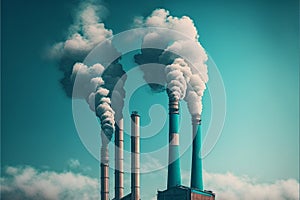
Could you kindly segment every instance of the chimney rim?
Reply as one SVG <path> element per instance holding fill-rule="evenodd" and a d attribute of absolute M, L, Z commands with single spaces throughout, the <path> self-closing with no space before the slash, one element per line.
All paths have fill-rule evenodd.
<path fill-rule="evenodd" d="M 138 111 L 132 111 L 131 117 L 138 116 L 140 117 L 140 114 L 139 116 Z"/>

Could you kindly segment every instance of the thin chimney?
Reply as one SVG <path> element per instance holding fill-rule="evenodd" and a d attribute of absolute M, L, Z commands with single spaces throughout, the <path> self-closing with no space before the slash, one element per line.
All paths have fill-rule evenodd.
<path fill-rule="evenodd" d="M 115 138 L 115 200 L 120 200 L 124 195 L 124 170 L 123 166 L 124 154 L 123 155 L 124 143 L 123 124 L 123 118 L 121 118 L 116 125 Z"/>
<path fill-rule="evenodd" d="M 192 118 L 193 138 L 192 160 L 191 180 L 191 188 L 195 188 L 198 189 L 203 190 L 203 186 L 202 167 L 201 148 L 201 118 L 200 114 L 196 115 L 193 115 Z"/>
<path fill-rule="evenodd" d="M 134 111 L 131 115 L 131 164 L 131 199 L 134 200 L 140 200 L 140 117 L 138 114 L 138 112 Z"/>
<path fill-rule="evenodd" d="M 109 200 L 109 156 L 108 145 L 109 141 L 103 131 L 101 133 L 102 143 L 100 155 L 101 155 L 100 173 L 101 183 L 101 200 Z"/>

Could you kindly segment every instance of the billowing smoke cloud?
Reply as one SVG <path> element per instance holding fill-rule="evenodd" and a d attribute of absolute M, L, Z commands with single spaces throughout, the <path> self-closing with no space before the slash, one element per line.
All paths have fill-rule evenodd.
<path fill-rule="evenodd" d="M 151 15 L 145 18 L 143 17 L 136 17 L 135 22 L 135 26 L 140 27 L 159 27 L 172 29 L 181 33 L 191 38 L 198 39 L 198 34 L 193 22 L 188 16 L 184 16 L 180 18 L 171 16 L 169 12 L 170 11 L 168 11 L 164 9 L 157 9 L 153 11 Z M 177 37 L 174 35 L 169 35 L 171 37 Z M 158 34 L 152 33 L 152 37 L 153 36 Z M 164 37 L 167 37 L 167 35 L 164 35 Z M 151 36 L 146 36 L 149 37 Z"/>
<path fill-rule="evenodd" d="M 101 126 L 106 136 L 110 139 L 114 128 L 114 110 L 117 110 L 116 117 L 118 119 L 122 118 L 122 110 L 124 103 L 125 92 L 123 87 L 126 80 L 126 74 L 119 62 L 120 58 L 120 53 L 116 50 L 111 41 L 107 39 L 113 36 L 112 31 L 105 28 L 103 21 L 104 16 L 107 11 L 103 6 L 97 5 L 91 0 L 81 4 L 73 25 L 70 26 L 68 36 L 66 41 L 55 44 L 50 51 L 50 56 L 59 62 L 59 69 L 65 74 L 61 81 L 60 81 L 64 90 L 69 97 L 85 99 L 89 104 L 91 110 L 95 111 L 101 122 Z M 96 56 L 91 60 L 92 64 L 90 67 L 82 63 L 86 56 L 101 42 L 101 56 Z"/>
<path fill-rule="evenodd" d="M 105 83 L 101 77 L 105 69 L 101 64 L 96 64 L 90 67 L 87 66 L 82 63 L 76 63 L 73 67 L 73 72 L 71 75 L 71 79 L 74 83 L 75 88 L 73 91 L 73 98 L 82 98 L 86 100 L 92 110 L 95 111 L 101 122 L 101 127 L 108 140 L 110 140 L 115 129 L 114 124 L 115 123 L 114 118 L 114 112 L 111 107 L 111 103 L 110 98 L 108 98 L 109 91 L 103 87 Z"/>
<path fill-rule="evenodd" d="M 177 101 L 182 99 L 186 96 L 185 95 L 187 88 L 187 84 L 190 80 L 191 72 L 187 64 L 184 60 L 180 58 L 176 58 L 172 64 L 171 65 L 167 65 L 165 69 L 168 94 L 168 95 L 171 100 L 175 100 Z"/>
<path fill-rule="evenodd" d="M 150 16 L 145 18 L 141 17 L 137 17 L 134 24 L 138 27 L 159 27 L 160 29 L 151 30 L 144 36 L 140 54 L 135 55 L 135 62 L 139 64 L 153 63 L 157 63 L 165 65 L 169 68 L 180 58 L 189 68 L 190 73 L 187 80 L 185 76 L 183 80 L 183 74 L 178 71 L 168 70 L 167 77 L 162 73 L 164 69 L 155 65 L 147 65 L 147 67 L 141 67 L 144 74 L 144 78 L 154 92 L 161 92 L 165 90 L 167 85 L 168 89 L 173 88 L 173 93 L 168 92 L 170 97 L 177 99 L 183 99 L 188 102 L 189 111 L 193 114 L 200 114 L 202 111 L 202 98 L 204 90 L 206 89 L 205 84 L 208 80 L 207 67 L 206 62 L 208 58 L 204 49 L 198 41 L 199 37 L 193 21 L 189 17 L 185 16 L 180 18 L 171 16 L 169 12 L 163 9 L 156 9 Z M 166 85 L 160 84 L 154 84 L 150 82 L 166 83 Z"/>
<path fill-rule="evenodd" d="M 85 99 L 89 102 L 89 95 L 96 90 L 97 87 L 103 85 L 104 83 L 103 78 L 102 80 L 101 76 L 105 68 L 100 64 L 96 64 L 90 67 L 89 67 L 82 63 L 77 63 L 73 66 L 73 70 L 72 73 L 70 77 L 73 83 L 74 82 L 76 81 L 76 88 L 73 93 L 73 97 L 76 98 L 81 98 Z M 90 105 L 91 109 L 94 110 L 94 105 Z"/>
<path fill-rule="evenodd" d="M 110 98 L 107 97 L 109 92 L 108 90 L 101 87 L 100 86 L 94 94 L 93 92 L 90 96 L 90 98 L 91 100 L 94 96 L 95 102 L 95 108 L 96 114 L 99 118 L 101 121 L 101 127 L 104 132 L 104 133 L 109 141 L 111 140 L 115 128 L 114 123 L 115 125 L 114 116 L 115 113 L 111 107 L 111 103 Z"/>
<path fill-rule="evenodd" d="M 124 102 L 125 94 L 124 85 L 127 78 L 126 73 L 123 69 L 121 64 L 114 62 L 109 66 L 107 67 L 102 76 L 102 77 L 104 81 L 105 82 L 104 87 L 109 90 L 109 94 L 108 95 L 111 99 L 111 106 L 115 112 L 115 116 L 116 120 L 121 120 L 119 119 L 123 118 L 122 110 L 124 106 Z"/>
<path fill-rule="evenodd" d="M 87 1 L 89 2 L 82 3 L 75 17 L 74 23 L 71 25 L 67 34 L 67 38 L 65 41 L 54 44 L 50 50 L 49 56 L 54 59 L 59 63 L 59 69 L 63 72 L 64 76 L 60 81 L 62 86 L 68 97 L 72 97 L 73 88 L 73 84 L 74 84 L 70 78 L 73 70 L 73 65 L 77 62 L 83 62 L 84 59 L 93 48 L 98 44 L 109 38 L 113 35 L 111 30 L 105 28 L 103 21 L 104 16 L 107 11 L 106 11 L 105 7 L 95 4 L 91 1 Z"/>
<path fill-rule="evenodd" d="M 189 111 L 192 115 L 197 114 L 201 114 L 202 110 L 202 98 L 204 91 L 206 88 L 205 82 L 201 80 L 200 76 L 197 74 L 193 74 L 190 78 L 189 84 L 187 90 L 187 94 L 184 99 L 187 103 Z"/>

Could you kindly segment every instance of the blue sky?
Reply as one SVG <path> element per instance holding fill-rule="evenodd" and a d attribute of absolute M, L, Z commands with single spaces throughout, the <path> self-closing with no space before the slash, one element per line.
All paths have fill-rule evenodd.
<path fill-rule="evenodd" d="M 286 1 L 257 0 L 253 1 L 194 1 L 186 2 L 177 0 L 172 2 L 155 0 L 150 2 L 113 0 L 99 3 L 107 8 L 104 22 L 106 27 L 113 30 L 114 34 L 130 29 L 135 16 L 147 16 L 158 7 L 169 10 L 171 15 L 180 17 L 187 14 L 193 20 L 200 36 L 199 40 L 216 64 L 223 80 L 226 93 L 226 115 L 224 128 L 216 146 L 203 161 L 205 171 L 209 174 L 225 175 L 229 172 L 238 177 L 246 176 L 256 180 L 257 184 L 264 183 L 272 184 L 280 180 L 294 179 L 299 183 L 299 2 L 294 0 Z M 7 176 L 7 167 L 28 166 L 43 171 L 52 171 L 56 173 L 64 173 L 69 170 L 94 178 L 98 178 L 98 162 L 82 144 L 74 123 L 72 109 L 72 100 L 66 97 L 59 83 L 62 73 L 58 70 L 57 63 L 47 58 L 48 50 L 53 44 L 65 40 L 81 1 L 72 0 L 54 1 L 35 1 L 7 0 L 1 2 L 1 172 L 3 177 Z M 166 94 L 152 94 L 146 86 L 136 91 L 130 101 L 129 111 L 137 109 L 141 112 L 142 123 L 146 124 L 150 118 L 147 111 L 152 102 L 166 106 Z M 158 189 L 165 189 L 166 172 L 162 171 L 142 176 L 142 183 L 151 188 L 142 190 L 147 200 Z M 210 98 L 207 90 L 204 97 L 203 125 L 206 130 L 211 114 Z M 182 156 L 182 169 L 189 174 L 190 149 Z M 183 132 L 189 128 L 190 121 L 188 116 L 181 121 Z M 72 168 L 69 164 L 72 159 L 80 161 L 80 167 Z M 155 177 L 159 174 L 164 178 L 154 187 L 157 181 Z M 122 62 L 130 64 L 125 55 Z M 206 175 L 209 186 L 211 176 Z M 146 102 L 147 106 L 141 104 L 140 100 Z M 163 130 L 167 131 L 167 126 Z M 151 182 L 143 181 L 147 179 Z"/>

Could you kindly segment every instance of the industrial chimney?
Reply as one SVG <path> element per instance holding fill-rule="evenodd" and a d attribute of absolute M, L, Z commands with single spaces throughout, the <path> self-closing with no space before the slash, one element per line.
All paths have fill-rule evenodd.
<path fill-rule="evenodd" d="M 192 159 L 191 181 L 191 188 L 195 188 L 203 191 L 203 186 L 202 167 L 201 148 L 201 118 L 200 114 L 192 115 L 193 140 Z"/>
<path fill-rule="evenodd" d="M 100 155 L 101 155 L 100 173 L 101 183 L 101 200 L 109 200 L 109 156 L 108 145 L 109 141 L 105 134 L 104 134 L 102 130 L 101 135 L 102 143 Z"/>
<path fill-rule="evenodd" d="M 131 164 L 131 200 L 140 200 L 140 117 L 138 114 L 138 112 L 134 111 L 131 115 Z"/>
<path fill-rule="evenodd" d="M 170 142 L 170 155 L 177 156 L 178 163 L 169 166 L 168 177 L 168 186 L 167 190 L 163 191 L 158 191 L 157 200 L 172 200 L 176 199 L 185 200 L 215 200 L 215 194 L 211 191 L 203 190 L 202 172 L 201 149 L 201 119 L 200 114 L 192 116 L 193 134 L 194 139 L 193 142 L 192 165 L 191 180 L 191 187 L 182 186 L 172 187 L 180 184 L 180 172 L 179 163 L 178 152 L 178 148 L 172 147 L 172 142 Z M 170 136 L 174 132 L 178 130 L 178 119 L 171 114 L 177 113 L 178 117 L 178 103 L 170 102 L 169 106 L 170 112 Z M 173 125 L 173 131 L 171 131 L 172 123 L 177 122 L 177 124 Z"/>
<path fill-rule="evenodd" d="M 168 189 L 175 186 L 181 185 L 181 173 L 180 169 L 179 148 L 179 115 L 179 102 L 180 101 L 169 98 L 169 159 L 168 172 L 167 187 Z"/>
<path fill-rule="evenodd" d="M 124 154 L 123 155 L 124 143 L 123 124 L 123 118 L 121 118 L 116 125 L 115 138 L 115 200 L 120 200 L 124 195 L 124 170 L 123 166 Z"/>

